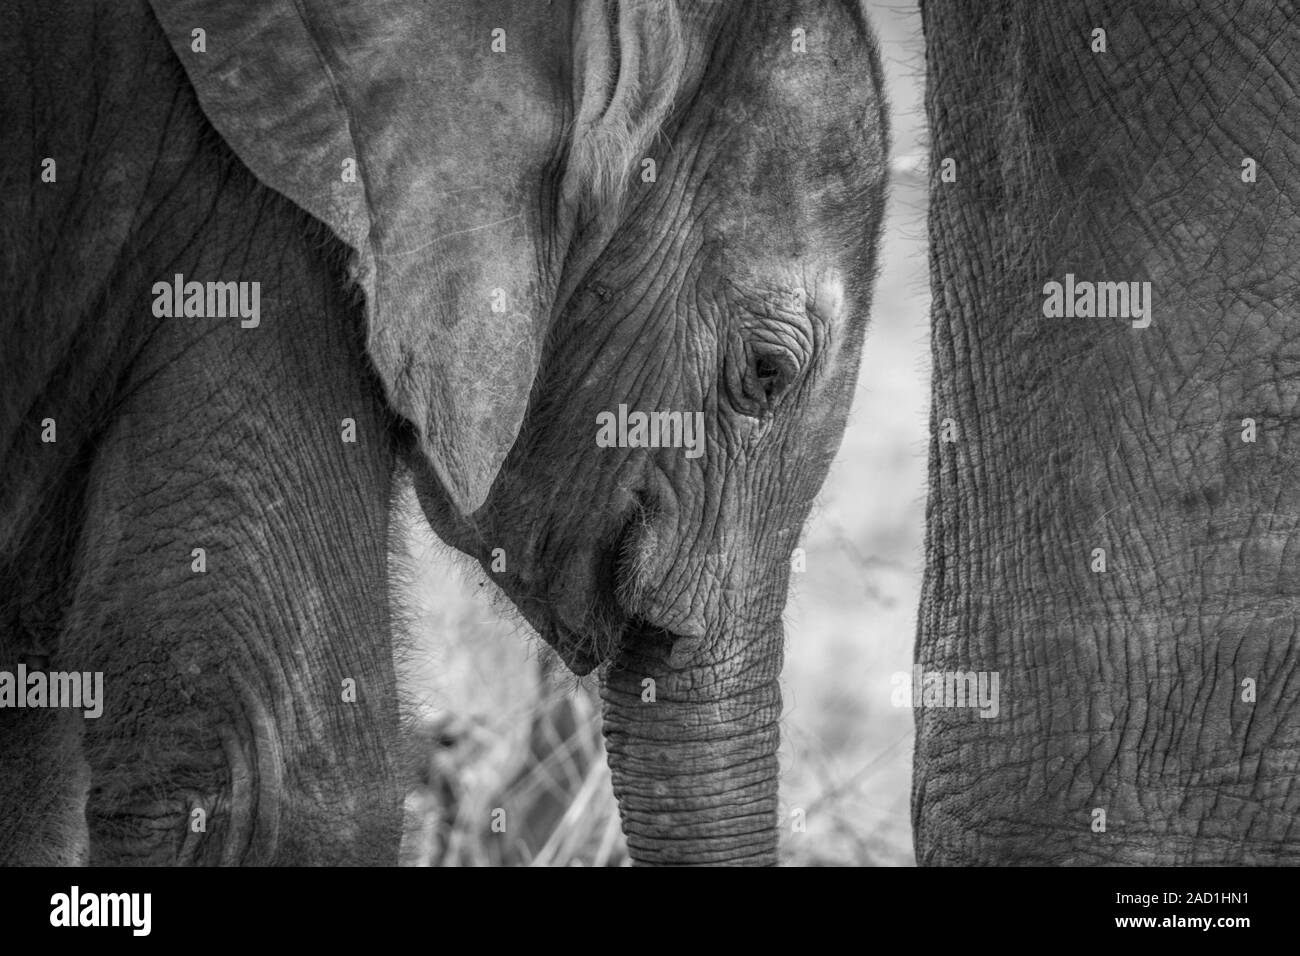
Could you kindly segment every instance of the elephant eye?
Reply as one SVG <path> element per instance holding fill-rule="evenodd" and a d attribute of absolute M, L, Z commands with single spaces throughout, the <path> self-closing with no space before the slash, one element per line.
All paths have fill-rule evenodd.
<path fill-rule="evenodd" d="M 781 373 L 779 365 L 769 357 L 761 356 L 755 361 L 755 373 L 766 394 L 770 397 L 779 384 Z"/>
<path fill-rule="evenodd" d="M 755 413 L 762 414 L 774 408 L 795 377 L 796 372 L 792 358 L 783 349 L 759 345 L 752 346 L 749 364 L 743 387 L 744 397 Z"/>

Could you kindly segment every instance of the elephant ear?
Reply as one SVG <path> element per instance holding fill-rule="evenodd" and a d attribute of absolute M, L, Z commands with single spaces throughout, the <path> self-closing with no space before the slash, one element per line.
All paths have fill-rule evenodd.
<path fill-rule="evenodd" d="M 480 508 L 522 424 L 578 202 L 602 197 L 666 112 L 663 78 L 650 73 L 673 69 L 662 57 L 646 55 L 620 75 L 618 37 L 641 21 L 662 19 L 673 3 L 629 3 L 628 23 L 621 23 L 608 0 L 578 4 L 475 0 L 153 0 L 154 12 L 181 61 L 210 122 L 255 176 L 331 227 L 356 253 L 353 274 L 366 296 L 369 352 L 393 408 L 416 426 L 422 451 L 462 514 Z M 646 39 L 660 32 L 643 23 Z"/>

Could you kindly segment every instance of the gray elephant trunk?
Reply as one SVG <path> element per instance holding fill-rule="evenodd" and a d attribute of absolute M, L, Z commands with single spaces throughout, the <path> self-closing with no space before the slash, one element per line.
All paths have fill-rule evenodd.
<path fill-rule="evenodd" d="M 777 755 L 781 701 L 777 677 L 782 662 L 780 628 L 759 643 L 759 656 L 725 660 L 713 654 L 698 653 L 710 663 L 673 668 L 669 661 L 670 644 L 662 634 L 631 642 L 603 674 L 604 730 L 613 782 L 631 855 L 639 865 L 775 865 L 777 858 Z"/>

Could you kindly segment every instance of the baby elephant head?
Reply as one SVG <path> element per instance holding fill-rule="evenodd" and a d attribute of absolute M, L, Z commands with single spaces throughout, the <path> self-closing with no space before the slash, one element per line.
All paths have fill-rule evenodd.
<path fill-rule="evenodd" d="M 662 135 L 646 142 L 613 210 L 595 210 L 580 225 L 569 263 L 583 270 L 564 281 L 524 423 L 479 518 L 485 568 L 499 549 L 495 578 L 540 633 L 580 675 L 602 664 L 610 765 L 632 851 L 640 862 L 771 862 L 775 856 L 776 777 L 783 608 L 799 533 L 839 445 L 854 389 L 869 306 L 885 178 L 886 124 L 873 45 L 856 8 L 836 2 L 720 8 L 713 22 L 683 25 L 684 69 L 679 76 L 642 78 L 647 85 L 679 82 Z M 583 232 L 600 237 L 594 252 Z"/>

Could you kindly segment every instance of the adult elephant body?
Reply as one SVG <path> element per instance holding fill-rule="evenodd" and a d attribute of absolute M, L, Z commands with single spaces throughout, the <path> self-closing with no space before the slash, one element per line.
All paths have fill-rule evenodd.
<path fill-rule="evenodd" d="M 934 384 L 927 569 L 916 664 L 925 671 L 999 672 L 1002 701 L 996 717 L 937 707 L 919 711 L 913 804 L 917 856 L 920 863 L 1297 863 L 1300 759 L 1295 628 L 1300 482 L 1294 451 L 1298 375 L 1294 310 L 1300 225 L 1288 183 L 1300 159 L 1300 147 L 1278 118 L 1289 112 L 1299 65 L 1300 22 L 1290 4 L 995 2 L 968 4 L 924 1 L 934 171 L 931 212 Z M 1067 278 L 1151 284 L 1147 316 L 1048 318 L 1044 309 L 1050 284 Z M 945 159 L 955 160 L 956 180 L 942 178 Z"/>
<path fill-rule="evenodd" d="M 122 862 L 393 862 L 401 814 L 386 565 L 391 478 L 399 460 L 411 468 L 426 518 L 444 539 L 477 558 L 576 673 L 604 666 L 610 760 L 632 852 L 640 862 L 773 862 L 775 853 L 777 687 L 788 556 L 842 432 L 865 324 L 883 186 L 884 122 L 874 50 L 857 4 L 796 2 L 747 11 L 741 4 L 579 3 L 188 4 L 19 5 L 2 43 L 6 332 L 0 507 L 0 664 L 104 673 L 103 716 L 84 720 L 69 711 L 0 710 L 0 851 L 10 860 Z M 600 447 L 597 416 L 623 407 L 700 417 L 703 455 L 678 447 Z M 235 316 L 183 291 L 188 281 L 241 290 L 258 307 Z"/>

